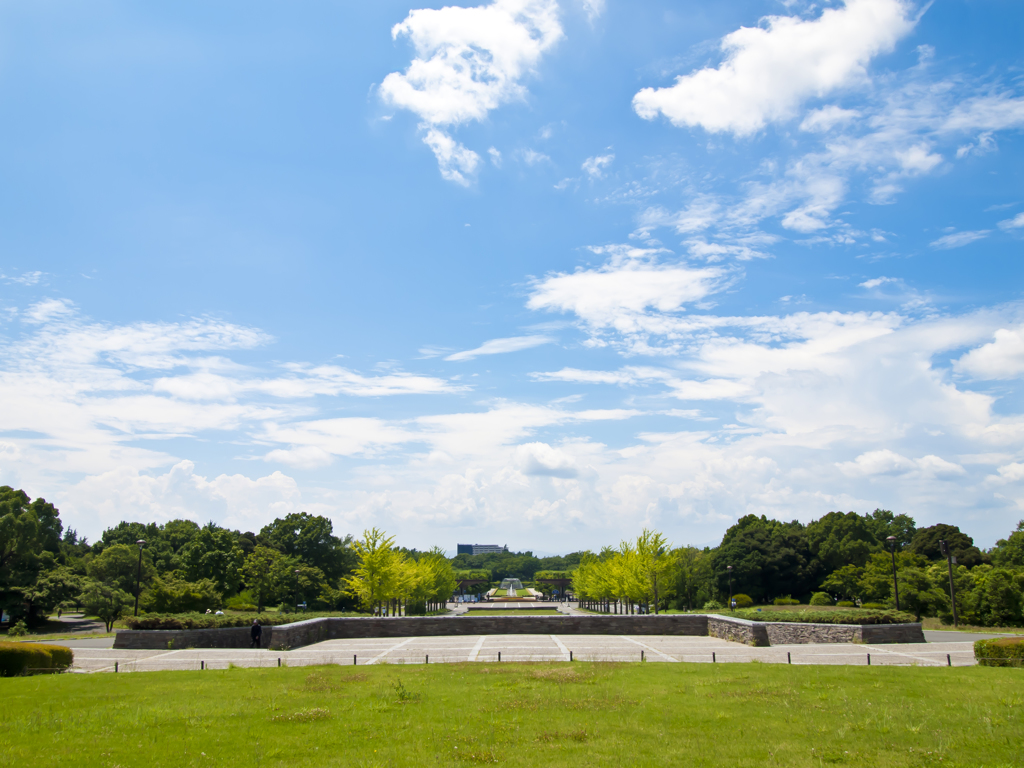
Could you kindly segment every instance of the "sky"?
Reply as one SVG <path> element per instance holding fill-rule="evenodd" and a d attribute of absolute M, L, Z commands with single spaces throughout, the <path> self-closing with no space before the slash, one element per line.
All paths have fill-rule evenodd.
<path fill-rule="evenodd" d="M 675 544 L 712 545 L 746 513 L 807 522 L 831 511 L 894 510 L 923 524 L 955 523 L 988 548 L 1024 518 L 1024 7 L 1017 0 L 764 0 L 700 1 L 500 0 L 488 3 L 189 1 L 162 3 L 3 1 L 0 16 L 0 482 L 56 503 L 66 524 L 92 539 L 121 520 L 193 519 L 256 532 L 273 518 L 300 511 L 330 516 L 339 535 L 380 526 L 410 548 L 489 542 L 543 554 L 595 549 L 656 527 Z"/>

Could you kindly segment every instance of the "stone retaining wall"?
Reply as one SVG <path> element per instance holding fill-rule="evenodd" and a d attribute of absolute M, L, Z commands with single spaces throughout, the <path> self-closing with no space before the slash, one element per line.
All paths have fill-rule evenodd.
<path fill-rule="evenodd" d="M 866 642 L 870 643 L 925 642 L 920 624 L 864 626 L 757 622 L 715 615 L 674 614 L 637 616 L 606 615 L 552 616 L 482 616 L 317 618 L 285 625 L 263 627 L 263 648 L 296 648 L 331 639 L 514 634 L 615 635 L 666 635 L 711 636 L 755 646 L 802 643 Z M 250 646 L 249 627 L 184 630 L 124 630 L 116 632 L 114 649 L 245 648 Z"/>

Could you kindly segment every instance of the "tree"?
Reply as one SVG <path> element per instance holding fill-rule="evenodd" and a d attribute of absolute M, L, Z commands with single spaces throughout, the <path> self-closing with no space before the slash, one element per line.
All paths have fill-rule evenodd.
<path fill-rule="evenodd" d="M 138 575 L 139 549 L 137 545 L 115 544 L 104 549 L 100 555 L 91 560 L 87 566 L 87 575 L 94 580 L 134 595 L 137 587 Z M 146 584 L 153 579 L 156 573 L 151 557 L 145 548 L 143 551 L 141 583 Z"/>
<path fill-rule="evenodd" d="M 635 546 L 637 578 L 643 586 L 644 602 L 653 604 L 655 613 L 659 613 L 659 605 L 662 597 L 668 596 L 674 586 L 670 577 L 675 563 L 669 552 L 670 548 L 665 538 L 661 533 L 645 529 L 638 538 Z"/>
<path fill-rule="evenodd" d="M 241 579 L 240 571 L 244 562 L 244 555 L 232 532 L 211 525 L 199 530 L 188 543 L 182 546 L 180 553 L 182 568 L 187 579 L 194 581 L 209 579 L 215 583 L 217 591 L 224 595 L 232 595 L 236 593 Z"/>
<path fill-rule="evenodd" d="M 171 574 L 155 578 L 147 590 L 142 594 L 141 603 L 144 609 L 149 612 L 166 613 L 197 612 L 223 607 L 223 597 L 217 588 L 217 584 L 209 579 L 203 579 L 192 583 Z"/>
<path fill-rule="evenodd" d="M 319 568 L 330 579 L 335 579 L 349 571 L 354 564 L 354 556 L 351 550 L 351 537 L 340 539 L 333 535 L 333 523 L 327 518 L 302 512 L 290 514 L 275 520 L 260 531 L 259 538 L 260 545 L 272 547 L 287 555 L 301 559 L 307 565 Z"/>
<path fill-rule="evenodd" d="M 999 566 L 1024 566 L 1024 520 L 1020 520 L 1016 529 L 1007 539 L 1000 539 L 991 553 L 992 563 Z"/>
<path fill-rule="evenodd" d="M 246 588 L 256 597 L 258 611 L 262 612 L 265 605 L 279 600 L 287 586 L 287 569 L 291 561 L 274 548 L 258 546 L 245 560 L 240 573 Z"/>
<path fill-rule="evenodd" d="M 111 631 L 114 622 L 132 610 L 134 599 L 130 594 L 112 585 L 90 580 L 86 584 L 81 597 L 82 604 L 89 615 L 95 615 L 104 621 L 107 633 Z"/>
<path fill-rule="evenodd" d="M 75 600 L 79 595 L 82 589 L 82 578 L 67 567 L 61 566 L 41 574 L 34 585 L 24 592 L 25 599 L 32 607 L 40 610 L 45 613 L 50 613 L 62 604 Z"/>
<path fill-rule="evenodd" d="M 880 544 L 876 534 L 877 526 L 871 518 L 853 513 L 831 512 L 806 526 L 806 534 L 811 554 L 817 561 L 817 566 L 823 573 L 830 573 L 845 565 L 864 566 L 871 552 L 880 550 Z"/>
<path fill-rule="evenodd" d="M 0 485 L 0 607 L 8 611 L 15 618 L 25 616 L 31 622 L 34 618 L 32 601 L 26 599 L 26 592 L 36 581 L 41 570 L 56 565 L 56 556 L 60 551 L 62 526 L 57 509 L 40 497 L 31 502 L 26 492 Z"/>
<path fill-rule="evenodd" d="M 945 524 L 938 524 L 925 528 L 917 529 L 907 551 L 922 555 L 931 560 L 944 559 L 939 544 L 939 540 L 945 540 L 951 552 L 957 559 L 958 563 L 969 567 L 985 562 L 985 557 L 978 548 L 973 545 L 973 539 L 960 531 L 959 527 Z"/>
<path fill-rule="evenodd" d="M 839 599 L 854 600 L 861 598 L 862 584 L 865 568 L 850 564 L 836 570 L 822 582 L 821 589 L 828 592 L 835 598 Z"/>
<path fill-rule="evenodd" d="M 405 568 L 406 555 L 394 548 L 394 538 L 376 528 L 365 531 L 363 540 L 354 542 L 353 546 L 359 559 L 358 563 L 352 574 L 343 580 L 349 593 L 358 599 L 365 608 L 372 610 L 406 592 L 408 574 Z"/>

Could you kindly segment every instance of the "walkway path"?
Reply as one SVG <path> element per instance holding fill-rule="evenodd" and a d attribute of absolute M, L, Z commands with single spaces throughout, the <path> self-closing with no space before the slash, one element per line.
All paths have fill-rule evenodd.
<path fill-rule="evenodd" d="M 208 668 L 225 668 L 229 665 L 273 667 L 280 663 L 294 666 L 329 664 L 359 665 L 374 663 L 407 664 L 428 663 L 496 662 L 500 652 L 502 661 L 568 661 L 570 652 L 577 661 L 640 661 L 641 651 L 649 662 L 729 663 L 757 661 L 768 663 L 817 664 L 867 666 L 869 657 L 872 666 L 947 666 L 947 653 L 953 666 L 975 665 L 972 642 L 949 642 L 889 645 L 833 644 L 779 646 L 755 648 L 711 637 L 562 635 L 489 635 L 481 636 L 390 638 L 331 640 L 287 652 L 243 649 L 145 650 L 75 648 L 75 670 L 85 672 L 114 671 L 115 661 L 120 672 L 137 671 L 199 669 L 203 662 Z"/>

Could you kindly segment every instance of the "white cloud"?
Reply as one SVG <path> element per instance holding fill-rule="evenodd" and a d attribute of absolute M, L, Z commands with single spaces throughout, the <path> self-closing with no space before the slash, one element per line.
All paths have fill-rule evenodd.
<path fill-rule="evenodd" d="M 520 156 L 527 165 L 532 166 L 547 162 L 551 162 L 551 158 L 545 154 L 532 149 L 527 149 L 520 152 Z"/>
<path fill-rule="evenodd" d="M 800 130 L 808 132 L 823 133 L 827 132 L 837 125 L 844 125 L 861 116 L 861 113 L 856 110 L 843 109 L 835 105 L 829 105 L 819 109 L 809 111 L 800 125 Z"/>
<path fill-rule="evenodd" d="M 488 153 L 491 159 L 492 164 L 496 167 L 500 168 L 502 164 L 502 154 L 499 150 L 492 146 L 488 149 Z"/>
<path fill-rule="evenodd" d="M 604 12 L 606 0 L 579 0 L 588 17 L 588 20 L 592 22 Z"/>
<path fill-rule="evenodd" d="M 636 315 L 642 314 L 648 307 L 664 312 L 681 311 L 686 304 L 695 302 L 725 287 L 728 280 L 728 271 L 715 267 L 693 268 L 683 264 L 660 264 L 657 258 L 660 251 L 622 246 L 592 248 L 597 253 L 610 253 L 612 257 L 605 266 L 573 273 L 556 273 L 535 281 L 527 306 L 534 309 L 576 313 L 584 323 L 597 327 L 616 326 L 625 329 Z"/>
<path fill-rule="evenodd" d="M 437 160 L 442 177 L 467 187 L 470 183 L 480 163 L 480 158 L 478 154 L 470 150 L 441 131 L 436 129 L 430 129 L 423 140 L 434 153 Z"/>
<path fill-rule="evenodd" d="M 578 476 L 579 472 L 573 457 L 560 450 L 542 442 L 534 442 L 519 445 L 515 450 L 514 459 L 521 472 L 525 475 L 546 476 L 561 478 L 574 478 Z"/>
<path fill-rule="evenodd" d="M 554 342 L 552 337 L 544 335 L 531 335 L 527 336 L 493 339 L 474 349 L 457 352 L 446 357 L 445 361 L 461 361 L 470 360 L 485 355 L 502 354 L 519 351 Z"/>
<path fill-rule="evenodd" d="M 981 230 L 979 231 L 967 231 L 951 233 L 938 238 L 930 243 L 933 248 L 942 249 L 952 249 L 965 246 L 977 241 L 985 238 L 990 234 L 991 230 Z"/>
<path fill-rule="evenodd" d="M 489 112 L 508 102 L 524 98 L 527 93 L 521 81 L 538 63 L 543 54 L 563 37 L 556 0 L 496 0 L 490 4 L 467 8 L 448 6 L 438 9 L 419 9 L 411 11 L 404 21 L 392 27 L 393 38 L 408 37 L 417 55 L 404 73 L 393 72 L 384 77 L 379 93 L 387 103 L 417 114 L 427 132 L 424 140 L 437 155 L 443 177 L 461 184 L 467 184 L 479 161 L 479 155 L 458 143 L 442 128 L 485 119 Z"/>
<path fill-rule="evenodd" d="M 76 312 L 73 302 L 65 299 L 45 299 L 29 307 L 23 316 L 26 321 L 37 324 L 44 324 L 54 320 L 71 316 Z"/>
<path fill-rule="evenodd" d="M 999 222 L 999 227 L 1005 230 L 1017 229 L 1024 228 L 1024 212 L 1017 214 L 1013 219 L 1004 220 Z"/>
<path fill-rule="evenodd" d="M 955 369 L 974 378 L 987 380 L 998 379 L 1014 379 L 1024 374 L 1024 326 L 1019 326 L 1011 329 L 1001 328 L 995 331 L 993 341 L 971 350 L 959 358 L 954 364 Z"/>
<path fill-rule="evenodd" d="M 879 475 L 903 475 L 914 471 L 935 478 L 947 478 L 965 474 L 963 467 L 934 455 L 928 455 L 918 459 L 911 459 L 887 449 L 865 452 L 852 461 L 844 462 L 837 465 L 844 474 L 851 477 L 871 477 Z"/>
<path fill-rule="evenodd" d="M 584 172 L 592 179 L 598 179 L 603 177 L 605 168 L 609 166 L 614 160 L 614 154 L 609 154 L 587 158 L 583 163 L 581 167 Z"/>
<path fill-rule="evenodd" d="M 26 286 L 31 286 L 39 283 L 45 273 L 38 271 L 30 271 L 17 276 L 12 276 L 0 274 L 0 279 L 10 283 L 14 283 Z"/>
<path fill-rule="evenodd" d="M 796 16 L 769 16 L 764 27 L 741 28 L 723 38 L 721 48 L 727 58 L 718 68 L 707 67 L 690 75 L 679 76 L 672 87 L 643 89 L 634 96 L 633 105 L 638 115 L 649 120 L 662 113 L 676 126 L 700 126 L 710 132 L 731 132 L 740 137 L 754 133 L 768 123 L 791 118 L 802 102 L 867 80 L 866 67 L 872 57 L 892 50 L 898 40 L 910 32 L 914 25 L 909 4 L 900 0 L 848 0 L 842 8 L 825 9 L 817 19 L 806 20 Z"/>

